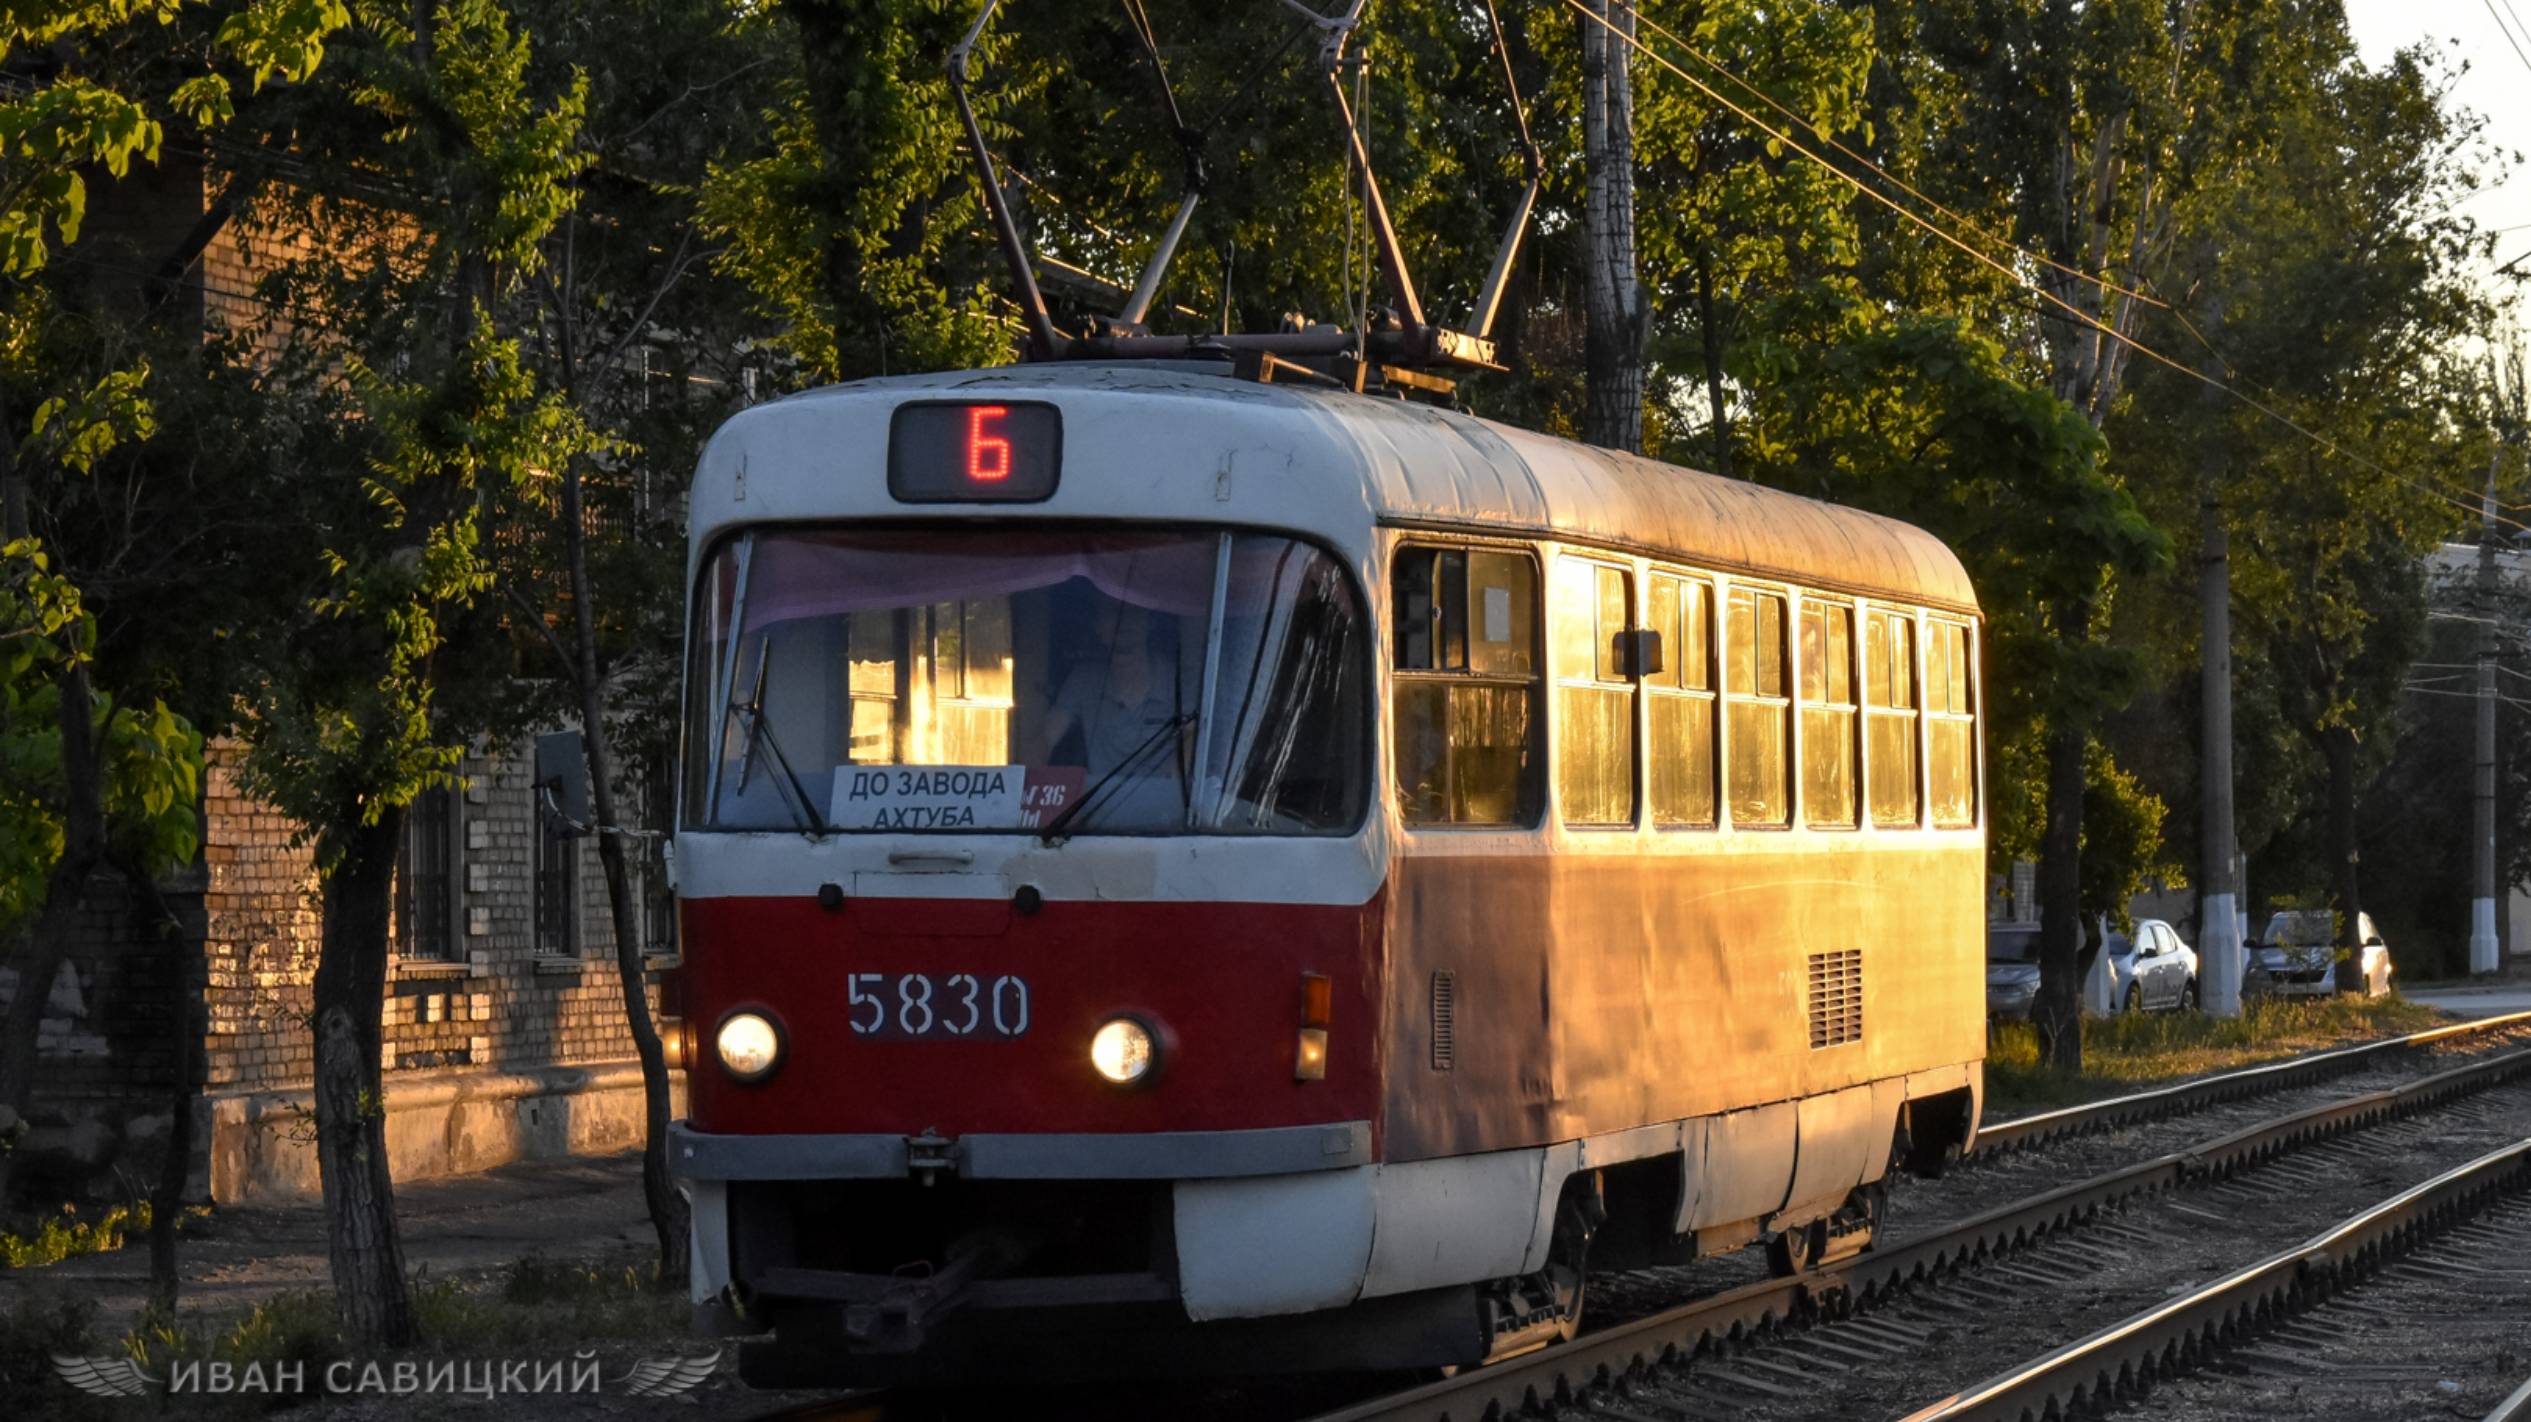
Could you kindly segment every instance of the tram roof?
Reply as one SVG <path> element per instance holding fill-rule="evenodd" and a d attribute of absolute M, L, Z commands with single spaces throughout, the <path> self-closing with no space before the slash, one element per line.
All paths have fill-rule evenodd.
<path fill-rule="evenodd" d="M 1024 365 L 868 380 L 801 393 L 745 412 L 733 426 L 815 418 L 829 402 L 960 397 L 985 392 L 1051 399 L 1065 408 L 1068 429 L 1092 416 L 1156 402 L 1199 404 L 1220 434 L 1204 441 L 1234 449 L 1269 440 L 1291 450 L 1305 431 L 1358 456 L 1353 469 L 1329 468 L 1324 474 L 1355 484 L 1370 516 L 1385 524 L 1473 529 L 1601 544 L 1702 567 L 1966 611 L 1977 609 L 1976 594 L 1958 557 L 1932 534 L 1894 519 L 1668 463 L 1588 446 L 1434 406 L 1298 383 L 1263 384 L 1172 361 Z M 1292 478 L 1305 478 L 1313 461 L 1294 459 Z M 1174 419 L 1167 426 L 1183 441 L 1188 426 Z M 1309 491 L 1342 498 L 1338 488 Z"/>

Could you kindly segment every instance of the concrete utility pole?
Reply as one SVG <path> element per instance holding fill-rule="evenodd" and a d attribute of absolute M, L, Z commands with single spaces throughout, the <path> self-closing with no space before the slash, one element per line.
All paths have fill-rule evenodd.
<path fill-rule="evenodd" d="M 2502 447 L 2491 458 L 2482 508 L 2482 538 L 2479 558 L 2477 611 L 2480 618 L 2477 657 L 2476 753 L 2474 771 L 2474 813 L 2475 885 L 2469 955 L 2472 975 L 2491 974 L 2499 969 L 2499 946 L 2496 922 L 2496 784 L 2497 640 L 2496 636 L 2497 570 L 2496 482 Z"/>
<path fill-rule="evenodd" d="M 2198 928 L 2200 1006 L 2211 1016 L 2239 1018 L 2244 967 L 2237 903 L 2229 607 L 2228 531 L 2217 490 L 2218 468 L 2210 468 L 2201 486 L 2201 687 L 2202 697 L 2200 910 Z"/>

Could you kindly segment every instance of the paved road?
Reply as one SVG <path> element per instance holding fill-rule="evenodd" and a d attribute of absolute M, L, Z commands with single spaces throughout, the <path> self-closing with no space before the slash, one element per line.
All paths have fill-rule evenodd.
<path fill-rule="evenodd" d="M 2494 987 L 2457 987 L 2402 990 L 2410 1001 L 2452 1012 L 2463 1017 L 2480 1018 L 2531 1011 L 2531 984 L 2510 984 Z"/>

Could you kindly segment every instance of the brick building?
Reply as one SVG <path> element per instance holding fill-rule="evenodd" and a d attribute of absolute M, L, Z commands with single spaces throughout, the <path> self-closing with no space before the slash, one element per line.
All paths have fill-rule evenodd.
<path fill-rule="evenodd" d="M 203 860 L 143 903 L 110 874 L 95 880 L 79 937 L 47 994 L 34 1099 L 15 1174 L 19 1187 L 63 1197 L 136 1195 L 157 1177 L 178 1100 L 192 1115 L 193 1195 L 228 1202 L 316 1191 L 309 1015 L 321 917 L 311 851 L 292 845 L 292 823 L 236 786 L 237 747 L 215 744 L 205 780 Z M 391 1166 L 399 1179 L 470 1171 L 517 1158 L 637 1148 L 644 1128 L 640 1084 L 617 975 L 611 916 L 593 839 L 550 808 L 533 739 L 467 756 L 461 789 L 428 793 L 412 807 L 398 879 L 395 948 L 384 1007 L 383 1066 Z M 236 209 L 252 202 L 202 158 L 171 154 L 160 165 L 94 188 L 87 236 L 64 257 L 109 302 L 150 302 L 179 322 L 252 331 L 259 345 L 282 339 L 255 290 L 262 275 L 294 251 L 293 237 L 240 223 Z M 649 1001 L 655 1011 L 659 972 L 673 963 L 674 929 L 655 839 L 635 840 Z M 623 813 L 646 825 L 652 817 L 634 786 Z M 18 991 L 13 967 L 0 966 L 0 1003 Z M 577 754 L 576 745 L 545 747 L 548 766 Z"/>
<path fill-rule="evenodd" d="M 118 1179 L 153 1179 L 168 1131 L 177 1063 L 190 1064 L 195 1193 L 224 1203 L 315 1192 L 309 1014 L 320 921 L 312 852 L 292 845 L 291 822 L 236 788 L 234 746 L 216 745 L 209 760 L 203 862 L 161 886 L 162 907 L 139 904 L 120 882 L 100 876 L 81 939 L 49 992 L 25 1166 L 29 1186 L 93 1195 L 118 1193 Z M 408 820 L 384 1019 L 382 1061 L 391 1166 L 399 1180 L 478 1170 L 510 1160 L 638 1148 L 643 1134 L 642 1096 L 617 974 L 611 917 L 593 840 L 544 810 L 532 745 L 467 757 L 464 788 L 427 794 Z M 673 964 L 673 923 L 652 855 L 640 855 L 641 919 L 652 1009 L 660 971 Z M 176 984 L 185 978 L 187 1033 L 177 1041 Z M 0 999 L 16 988 L 0 971 Z"/>

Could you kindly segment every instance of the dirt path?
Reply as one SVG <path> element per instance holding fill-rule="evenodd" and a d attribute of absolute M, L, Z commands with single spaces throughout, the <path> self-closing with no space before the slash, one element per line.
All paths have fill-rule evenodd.
<path fill-rule="evenodd" d="M 639 1154 L 520 1163 L 477 1175 L 399 1185 L 396 1198 L 409 1267 L 431 1277 L 466 1277 L 501 1268 L 528 1254 L 576 1258 L 654 1246 L 641 1191 Z M 281 1292 L 321 1287 L 327 1283 L 325 1228 L 320 1202 L 311 1199 L 287 1204 L 223 1207 L 207 1220 L 190 1221 L 180 1241 L 181 1308 L 214 1315 L 241 1313 Z M 120 1252 L 73 1258 L 43 1269 L 0 1271 L 0 1311 L 11 1310 L 29 1296 L 73 1294 L 94 1304 L 100 1326 L 127 1328 L 147 1298 L 148 1256 L 145 1239 L 137 1237 Z"/>

